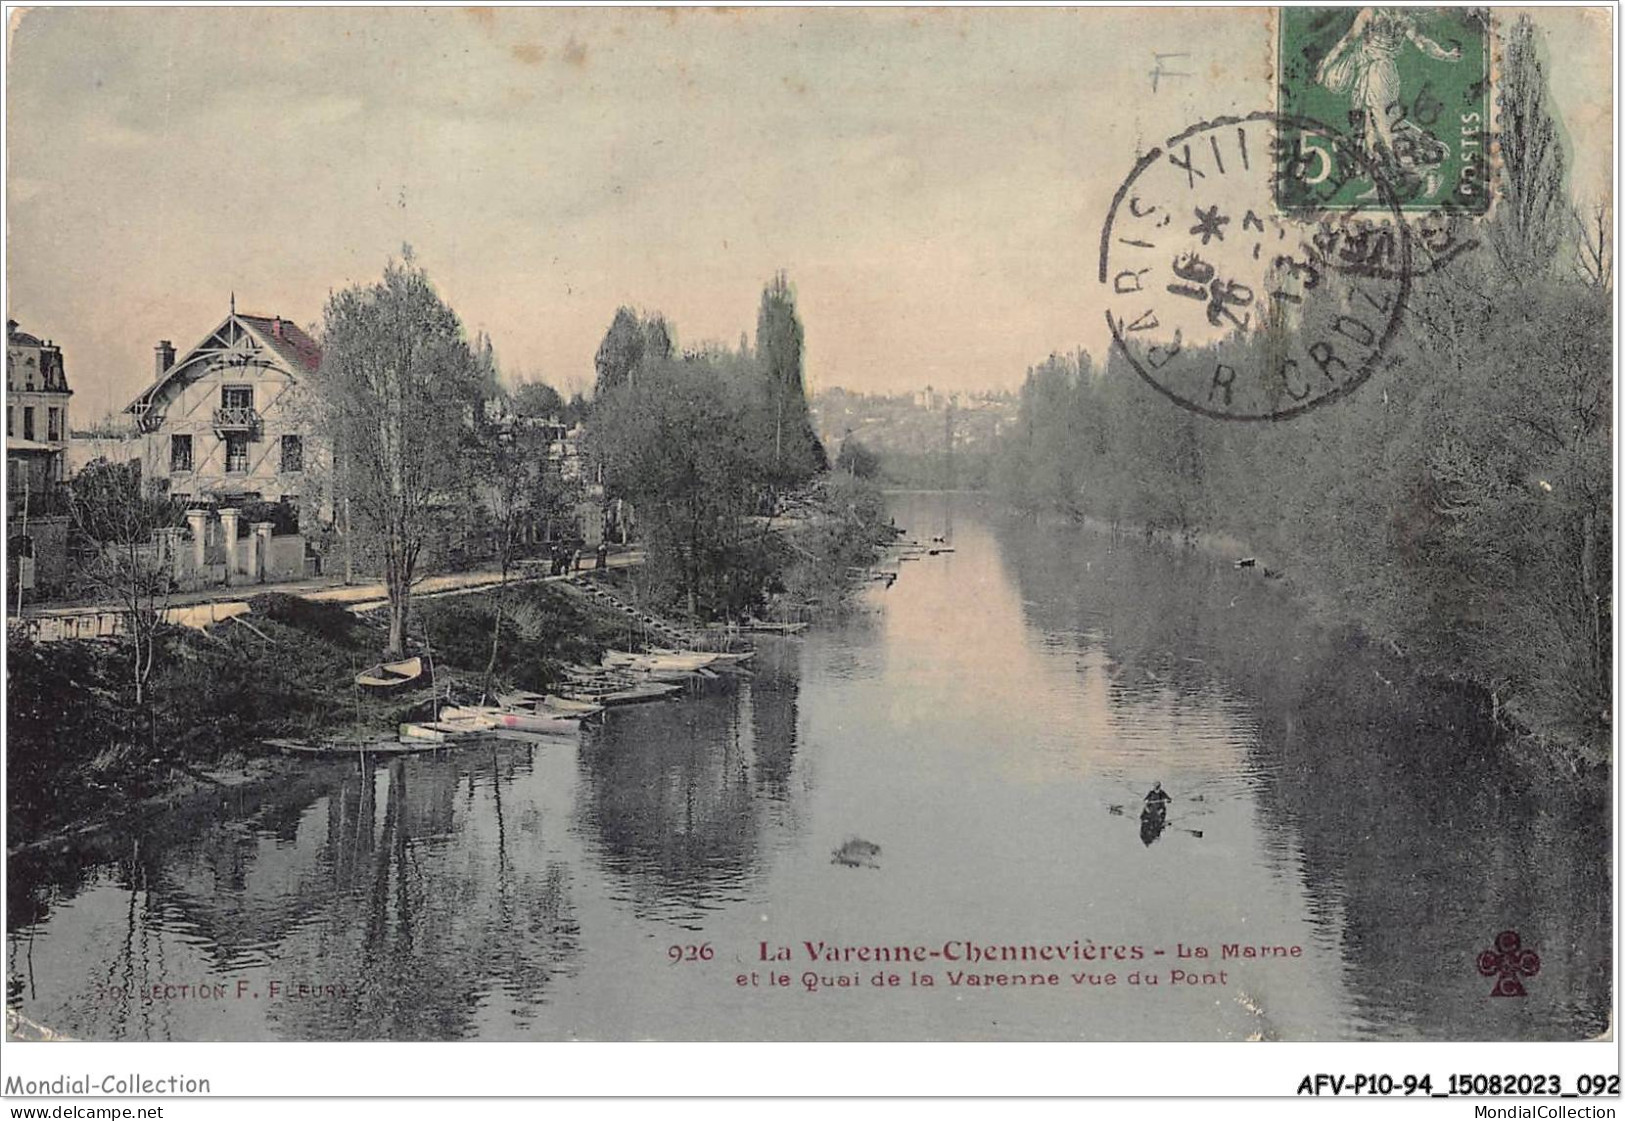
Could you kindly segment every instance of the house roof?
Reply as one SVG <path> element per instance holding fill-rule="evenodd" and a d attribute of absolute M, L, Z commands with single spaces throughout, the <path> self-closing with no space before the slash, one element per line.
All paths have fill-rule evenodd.
<path fill-rule="evenodd" d="M 242 334 L 247 334 L 255 344 L 269 352 L 294 374 L 312 373 L 320 367 L 321 347 L 291 321 L 277 316 L 246 315 L 233 311 L 212 331 L 176 361 L 126 407 L 125 412 L 141 413 L 157 398 L 168 384 L 184 372 L 193 372 L 203 367 L 223 350 L 240 346 Z"/>
<path fill-rule="evenodd" d="M 245 314 L 238 314 L 236 318 L 256 329 L 263 342 L 277 353 L 292 368 L 306 372 L 315 372 L 321 364 L 322 352 L 317 343 L 293 322 L 277 316 L 270 317 Z"/>

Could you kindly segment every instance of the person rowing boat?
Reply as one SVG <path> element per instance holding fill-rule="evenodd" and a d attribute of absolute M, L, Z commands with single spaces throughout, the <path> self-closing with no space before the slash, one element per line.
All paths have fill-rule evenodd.
<path fill-rule="evenodd" d="M 1140 820 L 1140 834 L 1143 844 L 1149 846 L 1159 838 L 1166 827 L 1168 806 L 1172 797 L 1163 790 L 1159 781 L 1154 783 L 1153 788 L 1146 794 Z"/>

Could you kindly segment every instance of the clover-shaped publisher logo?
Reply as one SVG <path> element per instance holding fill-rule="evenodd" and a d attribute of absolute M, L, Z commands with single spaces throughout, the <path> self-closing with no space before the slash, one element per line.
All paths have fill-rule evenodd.
<path fill-rule="evenodd" d="M 1493 949 L 1482 950 L 1477 960 L 1478 972 L 1487 977 L 1496 977 L 1496 983 L 1490 995 L 1498 997 L 1520 997 L 1528 995 L 1520 979 L 1538 974 L 1541 965 L 1539 955 L 1532 950 L 1522 948 L 1521 939 L 1517 932 L 1509 930 L 1496 935 Z"/>

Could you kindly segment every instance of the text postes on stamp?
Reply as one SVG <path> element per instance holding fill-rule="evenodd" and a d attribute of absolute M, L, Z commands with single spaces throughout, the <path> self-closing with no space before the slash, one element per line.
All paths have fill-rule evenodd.
<path fill-rule="evenodd" d="M 1483 215 L 1490 202 L 1490 37 L 1487 10 L 1476 8 L 1282 8 L 1278 17 L 1278 111 L 1283 118 L 1315 121 L 1350 140 L 1365 158 L 1357 163 L 1347 161 L 1315 131 L 1283 127 L 1283 145 L 1301 161 L 1303 174 L 1279 177 L 1276 202 L 1286 212 L 1389 209 L 1379 197 L 1371 171 L 1379 168 L 1403 211 L 1439 211 Z"/>
<path fill-rule="evenodd" d="M 1185 408 L 1213 418 L 1274 421 L 1295 415 L 1352 391 L 1378 367 L 1397 329 L 1411 284 L 1411 239 L 1379 170 L 1368 171 L 1378 192 L 1390 200 L 1386 223 L 1362 214 L 1321 214 L 1316 221 L 1278 215 L 1272 204 L 1272 185 L 1282 162 L 1281 130 L 1314 137 L 1350 166 L 1365 167 L 1358 146 L 1306 120 L 1279 122 L 1271 113 L 1198 124 L 1142 156 L 1116 195 L 1102 233 L 1099 280 L 1106 290 L 1108 327 L 1129 364 L 1155 389 Z"/>

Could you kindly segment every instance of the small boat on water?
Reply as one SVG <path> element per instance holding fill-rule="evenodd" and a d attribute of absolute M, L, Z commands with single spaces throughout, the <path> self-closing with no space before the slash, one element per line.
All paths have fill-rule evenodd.
<path fill-rule="evenodd" d="M 792 635 L 799 633 L 807 628 L 810 624 L 803 622 L 774 622 L 754 620 L 748 620 L 740 625 L 739 629 L 744 632 Z"/>
<path fill-rule="evenodd" d="M 451 706 L 441 710 L 442 721 L 488 721 L 491 727 L 536 732 L 573 733 L 579 729 L 581 718 L 540 712 L 498 708 L 489 706 Z"/>
<path fill-rule="evenodd" d="M 614 679 L 601 675 L 567 674 L 565 682 L 561 687 L 561 695 L 567 698 L 577 699 L 590 698 L 598 694 L 613 692 L 626 688 L 632 683 L 629 679 Z"/>
<path fill-rule="evenodd" d="M 290 754 L 332 758 L 355 758 L 372 755 L 401 755 L 435 750 L 438 743 L 427 741 L 404 742 L 397 740 L 356 741 L 304 741 L 288 739 L 268 739 L 262 741 L 265 745 Z"/>
<path fill-rule="evenodd" d="M 402 743 L 417 741 L 432 743 L 449 743 L 474 738 L 492 731 L 495 726 L 494 722 L 480 718 L 443 719 L 432 721 L 400 724 L 398 730 Z"/>
<path fill-rule="evenodd" d="M 422 677 L 424 670 L 423 660 L 420 656 L 400 661 L 379 664 L 355 675 L 355 683 L 361 687 L 379 690 L 393 690 L 415 682 Z"/>
<path fill-rule="evenodd" d="M 1140 836 L 1144 845 L 1149 846 L 1159 838 L 1167 827 L 1167 802 L 1147 801 L 1142 809 L 1140 819 Z"/>
<path fill-rule="evenodd" d="M 613 670 L 622 670 L 637 674 L 647 674 L 658 679 L 675 680 L 697 672 L 710 666 L 719 659 L 720 655 L 709 652 L 658 651 L 653 650 L 643 653 L 609 651 L 604 656 L 603 666 Z"/>
<path fill-rule="evenodd" d="M 575 700 L 555 694 L 546 694 L 525 690 L 515 690 L 511 692 L 496 694 L 493 698 L 496 707 L 506 710 L 525 711 L 539 711 L 582 718 L 595 715 L 602 711 L 602 706 L 586 701 Z"/>
<path fill-rule="evenodd" d="M 601 704 L 554 695 L 549 695 L 534 705 L 535 711 L 570 717 L 577 719 L 585 719 L 599 715 L 604 711 Z"/>
<path fill-rule="evenodd" d="M 656 681 L 650 681 L 644 684 L 632 685 L 610 685 L 586 687 L 579 691 L 573 686 L 566 691 L 566 696 L 581 699 L 590 699 L 593 703 L 603 706 L 616 706 L 665 699 L 681 691 L 680 685 Z"/>
<path fill-rule="evenodd" d="M 683 687 L 675 684 L 652 681 L 642 685 L 636 685 L 603 695 L 599 699 L 605 706 L 615 706 L 647 702 L 665 699 L 679 693 Z"/>
<path fill-rule="evenodd" d="M 546 694 L 521 689 L 509 692 L 496 694 L 493 698 L 497 705 L 506 708 L 518 708 L 533 707 L 546 698 Z"/>

